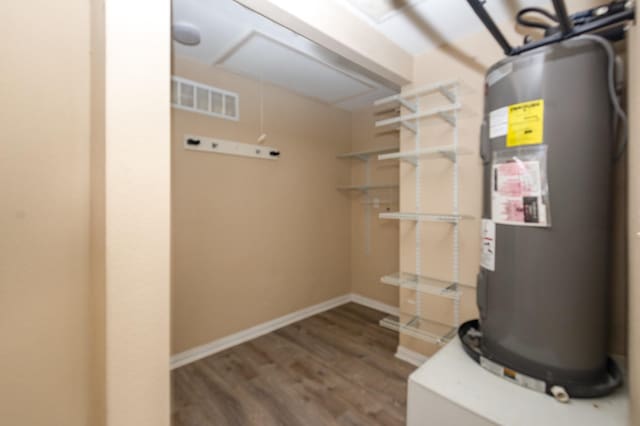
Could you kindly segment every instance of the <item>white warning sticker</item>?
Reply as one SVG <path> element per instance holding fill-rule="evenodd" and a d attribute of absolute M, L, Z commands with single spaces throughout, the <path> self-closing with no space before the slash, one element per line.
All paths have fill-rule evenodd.
<path fill-rule="evenodd" d="M 508 127 L 509 107 L 507 106 L 491 111 L 489 114 L 489 137 L 494 138 L 507 135 Z"/>
<path fill-rule="evenodd" d="M 480 365 L 484 368 L 492 373 L 497 375 L 499 376 L 503 376 L 504 374 L 504 368 L 500 365 L 491 361 L 483 356 L 481 356 L 480 359 Z"/>
<path fill-rule="evenodd" d="M 546 385 L 544 381 L 536 379 L 520 373 L 516 373 L 515 377 L 515 381 L 521 386 L 543 393 L 545 393 L 546 389 Z"/>
<path fill-rule="evenodd" d="M 516 371 L 496 363 L 482 356 L 480 358 L 480 365 L 487 370 L 496 375 L 506 379 L 521 386 L 540 392 L 545 393 L 546 389 L 546 385 L 544 381 L 516 372 Z"/>
<path fill-rule="evenodd" d="M 482 247 L 480 263 L 482 267 L 493 272 L 495 269 L 495 259 L 496 237 L 496 233 L 495 222 L 489 219 L 482 219 Z"/>
<path fill-rule="evenodd" d="M 539 161 L 516 161 L 494 164 L 492 172 L 492 219 L 496 223 L 525 226 L 547 226 L 548 221 L 546 207 L 542 199 L 542 193 L 541 170 Z"/>

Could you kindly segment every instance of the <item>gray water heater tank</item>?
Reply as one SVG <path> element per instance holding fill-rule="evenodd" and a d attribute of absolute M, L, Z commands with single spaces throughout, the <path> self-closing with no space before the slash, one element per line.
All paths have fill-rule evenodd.
<path fill-rule="evenodd" d="M 480 317 L 482 359 L 486 364 L 506 367 L 505 371 L 571 389 L 572 396 L 598 396 L 614 387 L 607 352 L 610 275 L 613 135 L 613 112 L 607 87 L 607 57 L 603 47 L 590 40 L 572 39 L 502 60 L 488 70 L 481 142 L 484 175 L 483 196 L 483 225 L 493 229 L 483 230 L 483 263 L 478 278 L 477 301 Z M 522 177 L 517 170 L 527 170 Z"/>

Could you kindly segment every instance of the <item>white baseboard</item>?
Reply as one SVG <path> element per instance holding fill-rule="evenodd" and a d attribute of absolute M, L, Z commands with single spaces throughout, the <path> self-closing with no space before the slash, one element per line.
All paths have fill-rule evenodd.
<path fill-rule="evenodd" d="M 398 308 L 383 303 L 360 295 L 351 293 L 328 300 L 319 304 L 308 307 L 230 335 L 213 341 L 177 354 L 171 357 L 170 362 L 170 368 L 174 369 L 196 361 L 276 330 L 293 323 L 350 302 L 356 303 L 393 315 L 398 315 Z"/>
<path fill-rule="evenodd" d="M 358 294 L 353 293 L 349 296 L 351 296 L 351 302 L 353 302 L 388 314 L 393 315 L 399 315 L 399 311 L 398 307 L 395 307 L 378 301 Z"/>
<path fill-rule="evenodd" d="M 425 362 L 429 359 L 429 357 L 399 345 L 396 351 L 395 357 L 413 365 L 419 367 Z"/>
<path fill-rule="evenodd" d="M 294 312 L 264 323 L 255 326 L 180 353 L 171 357 L 170 365 L 172 369 L 191 363 L 216 353 L 266 334 L 293 323 L 344 304 L 351 301 L 351 295 L 347 294 L 326 301 Z"/>

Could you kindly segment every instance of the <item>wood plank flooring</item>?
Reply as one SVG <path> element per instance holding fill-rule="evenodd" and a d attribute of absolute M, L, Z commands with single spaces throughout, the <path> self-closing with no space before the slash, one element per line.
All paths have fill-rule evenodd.
<path fill-rule="evenodd" d="M 173 426 L 218 426 L 323 425 L 405 425 L 407 379 L 414 367 L 394 357 L 397 344 L 397 334 L 379 326 L 378 322 L 385 314 L 356 304 L 350 303 L 306 319 L 251 341 L 172 371 L 172 410 Z"/>

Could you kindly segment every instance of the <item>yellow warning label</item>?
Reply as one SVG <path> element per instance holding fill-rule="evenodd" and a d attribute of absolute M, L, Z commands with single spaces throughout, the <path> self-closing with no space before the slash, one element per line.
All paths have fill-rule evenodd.
<path fill-rule="evenodd" d="M 515 147 L 524 145 L 541 144 L 543 140 L 544 99 L 536 100 L 510 105 L 508 111 L 508 125 L 506 143 L 506 147 Z"/>

